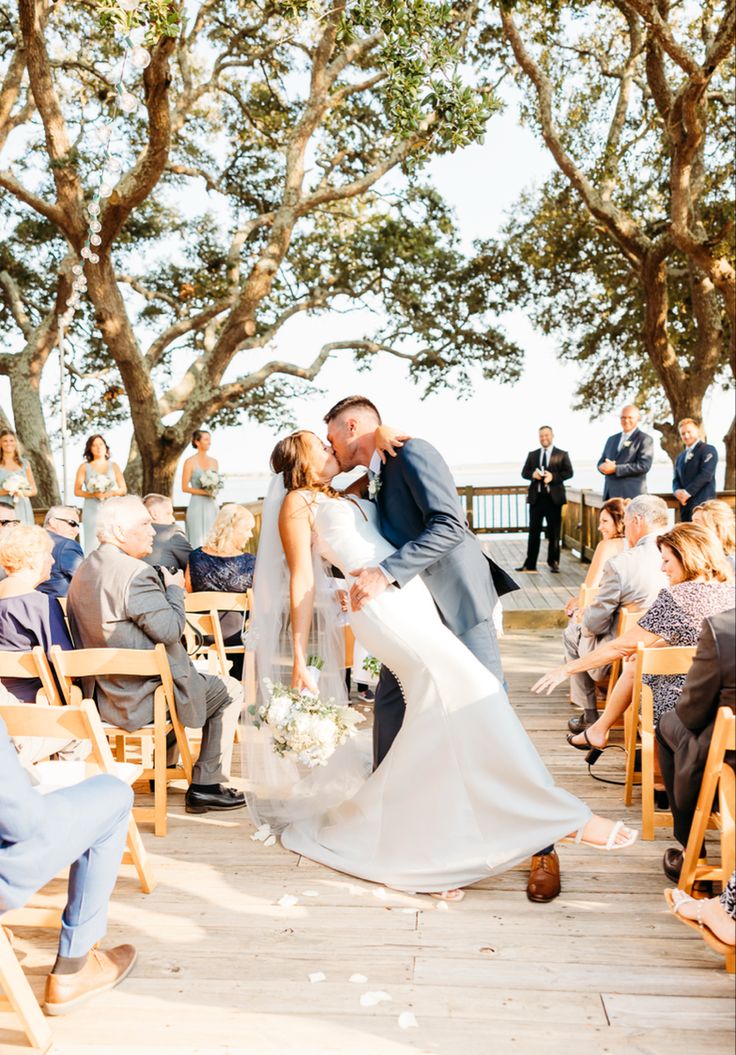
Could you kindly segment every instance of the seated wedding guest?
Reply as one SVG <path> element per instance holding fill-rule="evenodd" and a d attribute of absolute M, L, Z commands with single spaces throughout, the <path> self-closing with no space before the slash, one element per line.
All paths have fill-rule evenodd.
<path fill-rule="evenodd" d="M 4 723 L 0 721 L 0 913 L 24 906 L 35 893 L 69 866 L 67 902 L 63 913 L 57 957 L 45 985 L 44 1010 L 51 1015 L 67 1014 L 97 993 L 105 992 L 120 982 L 132 971 L 136 958 L 135 947 L 125 944 L 103 951 L 95 946 L 106 935 L 108 902 L 114 886 L 126 839 L 133 797 L 130 787 L 112 775 L 103 774 L 43 795 L 33 785 L 29 773 L 22 766 Z"/>
<path fill-rule="evenodd" d="M 18 524 L 20 521 L 14 508 L 0 504 L 0 534 L 2 529 L 13 524 Z M 6 578 L 7 574 L 4 569 L 0 566 L 0 581 Z"/>
<path fill-rule="evenodd" d="M 248 509 L 239 504 L 226 503 L 219 511 L 204 545 L 191 551 L 185 577 L 186 588 L 190 592 L 215 591 L 231 593 L 242 593 L 251 588 L 256 557 L 252 554 L 243 551 L 252 536 L 255 525 L 255 519 Z M 236 612 L 222 612 L 219 617 L 226 646 L 242 644 L 243 616 Z M 239 680 L 242 676 L 243 655 L 235 652 L 232 656 L 231 675 Z"/>
<path fill-rule="evenodd" d="M 673 817 L 674 836 L 684 849 L 687 843 L 699 793 L 718 709 L 726 705 L 736 711 L 736 610 L 732 609 L 707 618 L 703 622 L 696 654 L 674 709 L 662 715 L 656 731 L 660 768 Z M 683 861 L 683 849 L 670 848 L 664 853 L 663 866 L 665 874 L 674 882 L 678 882 Z"/>
<path fill-rule="evenodd" d="M 702 939 L 715 951 L 731 960 L 731 965 L 729 969 L 733 972 L 733 958 L 736 951 L 736 870 L 719 896 L 707 899 L 696 899 L 677 888 L 665 890 L 665 898 L 674 915 L 685 925 L 700 932 Z"/>
<path fill-rule="evenodd" d="M 624 516 L 628 500 L 614 497 L 603 504 L 600 511 L 598 529 L 602 539 L 597 545 L 582 586 L 588 588 L 599 587 L 606 562 L 623 551 L 626 546 Z M 565 609 L 566 615 L 571 618 L 578 608 L 578 594 L 568 600 Z"/>
<path fill-rule="evenodd" d="M 52 563 L 52 542 L 48 533 L 41 527 L 18 524 L 5 528 L 0 534 L 0 563 L 8 575 L 0 584 L 0 650 L 26 652 L 39 644 L 46 653 L 54 643 L 67 650 L 73 647 L 68 634 L 62 609 L 57 598 L 38 591 L 37 586 L 48 579 Z M 16 698 L 33 703 L 42 684 L 36 679 L 3 678 L 6 687 Z"/>
<path fill-rule="evenodd" d="M 736 550 L 736 517 L 733 509 L 726 502 L 716 499 L 712 499 L 696 507 L 693 512 L 692 521 L 713 531 L 721 543 L 724 553 L 733 566 L 736 562 L 735 556 Z"/>
<path fill-rule="evenodd" d="M 661 498 L 651 495 L 639 495 L 624 509 L 624 530 L 628 548 L 608 559 L 604 566 L 596 599 L 583 611 L 580 622 L 571 621 L 564 632 L 563 641 L 568 661 L 582 660 L 603 643 L 615 637 L 621 607 L 645 611 L 667 581 L 661 569 L 661 560 L 656 537 L 667 528 L 668 512 L 666 504 Z M 570 690 L 573 704 L 582 708 L 582 714 L 569 720 L 568 727 L 572 733 L 579 733 L 598 719 L 594 684 L 608 676 L 608 666 L 593 664 L 591 669 L 585 667 L 572 675 Z"/>
<path fill-rule="evenodd" d="M 718 460 L 716 448 L 701 439 L 700 428 L 692 418 L 681 419 L 678 425 L 679 433 L 685 448 L 676 459 L 672 486 L 675 499 L 680 503 L 680 518 L 682 522 L 691 522 L 693 510 L 704 502 L 715 498 L 716 494 L 715 478 Z"/>
<path fill-rule="evenodd" d="M 79 511 L 70 506 L 52 506 L 45 516 L 44 525 L 53 543 L 52 557 L 53 562 L 50 577 L 37 588 L 42 592 L 58 597 L 65 597 L 73 575 L 82 560 L 84 555 L 78 540 L 80 525 Z"/>
<path fill-rule="evenodd" d="M 151 552 L 154 536 L 150 515 L 138 496 L 109 498 L 99 511 L 97 519 L 98 547 L 84 559 L 75 575 L 68 594 L 68 617 L 77 647 L 151 649 L 159 642 L 165 644 L 172 675 L 177 709 L 183 726 L 203 729 L 201 752 L 194 766 L 193 781 L 186 794 L 186 811 L 194 813 L 242 808 L 246 803 L 243 793 L 222 785 L 229 776 L 235 730 L 242 705 L 242 686 L 233 678 L 200 674 L 192 664 L 181 641 L 185 624 L 183 574 L 161 570 L 161 576 L 141 559 Z M 154 681 L 138 678 L 116 677 L 94 679 L 94 696 L 103 719 L 132 732 L 153 721 Z"/>
<path fill-rule="evenodd" d="M 191 547 L 183 531 L 176 522 L 172 500 L 164 495 L 152 493 L 143 497 L 143 502 L 151 517 L 153 529 L 155 534 L 151 553 L 144 558 L 147 564 L 185 571 L 191 551 Z"/>
<path fill-rule="evenodd" d="M 646 647 L 663 646 L 693 646 L 697 644 L 703 619 L 734 607 L 734 589 L 731 570 L 713 533 L 695 524 L 681 524 L 656 539 L 662 558 L 662 568 L 671 584 L 662 590 L 636 626 L 614 640 L 605 643 L 584 657 L 552 670 L 532 687 L 535 692 L 550 691 L 567 677 L 634 654 L 640 642 Z M 610 729 L 632 702 L 634 662 L 625 664 L 621 675 L 601 716 L 578 736 L 568 735 L 568 742 L 578 750 L 589 750 L 588 761 L 593 763 L 606 745 Z M 684 675 L 645 676 L 646 682 L 651 685 L 654 699 L 654 721 L 656 727 L 664 713 L 674 708 L 684 684 Z"/>

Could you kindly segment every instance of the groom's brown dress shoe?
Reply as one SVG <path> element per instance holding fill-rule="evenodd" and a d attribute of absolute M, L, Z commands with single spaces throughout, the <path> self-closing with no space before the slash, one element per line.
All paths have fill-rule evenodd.
<path fill-rule="evenodd" d="M 559 858 L 556 851 L 549 853 L 532 856 L 529 880 L 527 887 L 527 897 L 533 902 L 547 902 L 552 900 L 560 894 L 561 887 Z"/>
<path fill-rule="evenodd" d="M 73 1010 L 92 996 L 112 989 L 128 975 L 134 966 L 137 955 L 135 948 L 131 945 L 124 944 L 105 951 L 94 948 L 90 951 L 87 961 L 81 969 L 71 974 L 51 974 L 47 977 L 44 1004 L 44 1011 L 50 1015 L 63 1015 Z"/>

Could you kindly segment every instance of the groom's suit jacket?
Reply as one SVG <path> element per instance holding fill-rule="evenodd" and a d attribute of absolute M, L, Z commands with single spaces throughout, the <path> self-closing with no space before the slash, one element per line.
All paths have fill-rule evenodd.
<path fill-rule="evenodd" d="M 418 574 L 422 577 L 445 623 L 456 635 L 460 635 L 491 616 L 496 596 L 517 588 L 517 584 L 485 555 L 479 542 L 468 526 L 460 507 L 456 487 L 449 469 L 439 452 L 423 439 L 410 439 L 382 468 L 376 499 L 382 533 L 396 548 L 396 552 L 381 562 L 381 566 L 400 588 Z"/>

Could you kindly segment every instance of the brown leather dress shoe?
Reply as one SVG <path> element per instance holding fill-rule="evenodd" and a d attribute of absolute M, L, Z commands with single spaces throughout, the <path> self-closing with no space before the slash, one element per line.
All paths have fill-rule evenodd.
<path fill-rule="evenodd" d="M 550 853 L 534 855 L 531 860 L 530 876 L 527 887 L 527 897 L 533 902 L 549 902 L 558 896 L 561 890 L 559 858 L 555 850 Z"/>
<path fill-rule="evenodd" d="M 105 951 L 94 948 L 90 952 L 87 962 L 80 970 L 70 974 L 48 974 L 43 1008 L 48 1015 L 63 1015 L 73 1010 L 94 995 L 112 989 L 128 975 L 134 966 L 137 956 L 136 950 L 132 945 L 124 944 Z"/>

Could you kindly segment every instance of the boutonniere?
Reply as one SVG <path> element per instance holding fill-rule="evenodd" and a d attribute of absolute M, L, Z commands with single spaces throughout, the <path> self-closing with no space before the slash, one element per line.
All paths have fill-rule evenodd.
<path fill-rule="evenodd" d="M 631 442 L 630 440 L 626 440 L 623 444 L 623 448 L 628 448 L 631 446 Z"/>
<path fill-rule="evenodd" d="M 380 474 L 376 474 L 368 483 L 368 495 L 371 500 L 375 500 L 382 486 L 382 480 Z"/>

